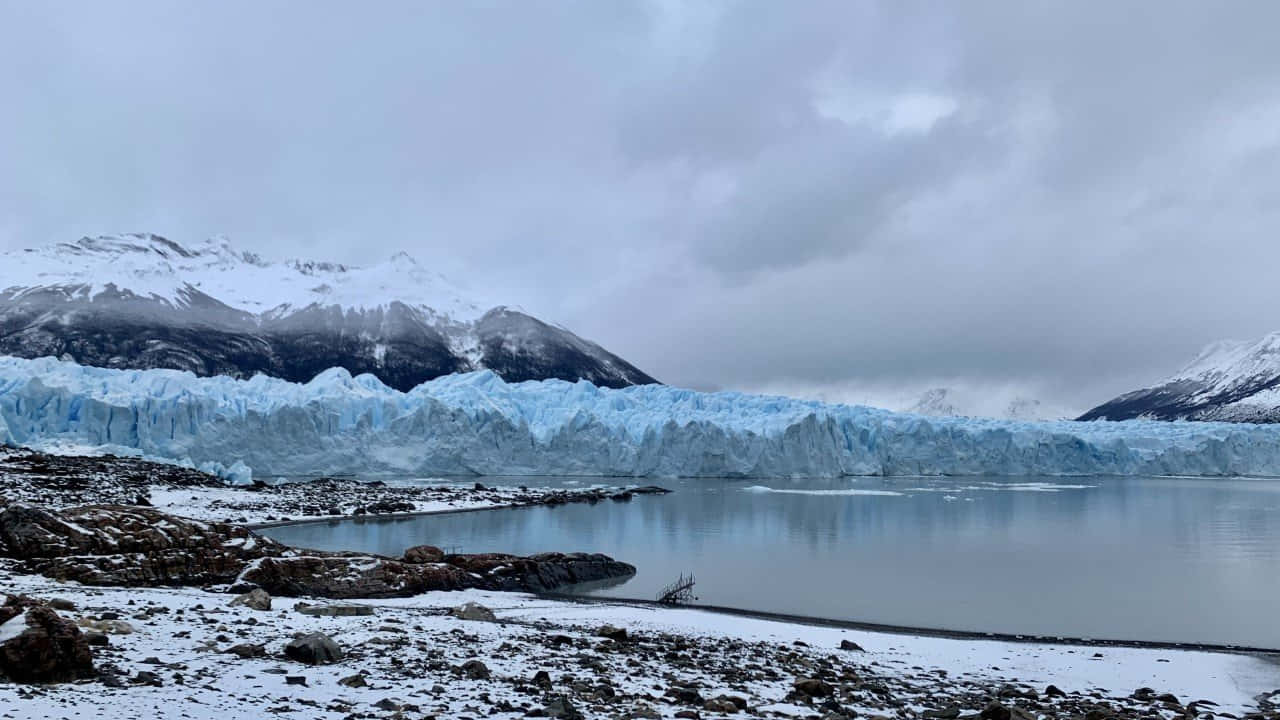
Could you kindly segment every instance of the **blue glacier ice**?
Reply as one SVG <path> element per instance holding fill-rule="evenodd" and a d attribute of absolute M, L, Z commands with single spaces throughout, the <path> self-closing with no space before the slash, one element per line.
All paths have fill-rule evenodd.
<path fill-rule="evenodd" d="M 329 474 L 456 474 L 774 477 L 864 475 L 1280 475 L 1280 426 L 1152 421 L 1036 423 L 985 419 L 927 417 L 868 408 L 731 392 L 705 393 L 657 385 L 612 389 L 555 380 L 508 383 L 489 371 L 441 377 L 402 394 L 372 377 L 331 368 L 304 385 L 260 376 L 251 379 L 203 378 L 175 370 L 116 370 L 86 367 L 50 358 L 28 360 L 0 356 L 0 441 L 33 447 L 84 446 L 204 467 L 236 483 L 257 476 Z"/>

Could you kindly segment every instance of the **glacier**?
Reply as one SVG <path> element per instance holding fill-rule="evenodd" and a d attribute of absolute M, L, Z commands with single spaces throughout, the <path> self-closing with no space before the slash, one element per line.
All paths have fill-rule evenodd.
<path fill-rule="evenodd" d="M 1280 476 L 1280 426 L 1162 421 L 1039 422 L 923 416 L 871 408 L 734 392 L 705 393 L 657 384 L 613 389 L 555 380 L 508 383 L 489 370 L 445 376 L 400 393 L 373 377 L 331 368 L 302 385 L 260 375 L 247 380 L 197 376 L 183 371 L 102 369 L 49 358 L 0 357 L 0 442 L 39 448 L 66 445 L 165 460 L 208 469 L 235 483 L 257 477 L 331 474 L 504 475 L 589 475 L 643 477 L 741 477 L 975 475 L 1105 475 Z"/>

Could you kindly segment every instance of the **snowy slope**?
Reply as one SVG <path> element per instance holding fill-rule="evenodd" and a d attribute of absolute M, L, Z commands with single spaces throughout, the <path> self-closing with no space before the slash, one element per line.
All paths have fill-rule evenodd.
<path fill-rule="evenodd" d="M 232 466 L 243 461 L 255 474 L 384 473 L 664 476 L 736 476 L 1153 474 L 1158 475 L 1280 475 L 1280 426 L 1135 421 L 1122 423 L 1029 422 L 925 417 L 868 408 L 737 393 L 703 393 L 657 385 L 612 389 L 554 380 L 511 384 L 489 371 L 441 377 L 402 394 L 369 375 L 354 377 L 341 368 L 327 371 L 305 385 L 259 376 L 245 381 L 166 370 L 124 371 L 85 367 L 52 359 L 29 360 L 0 357 L 0 418 L 7 442 L 38 447 L 53 443 L 116 447 L 153 457 Z"/>
<path fill-rule="evenodd" d="M 1093 409 L 1082 416 L 1082 420 L 1106 419 L 1119 420 L 1141 417 L 1165 420 L 1183 419 L 1237 422 L 1280 422 L 1280 332 L 1270 334 L 1255 342 L 1221 341 L 1209 345 L 1187 366 L 1160 384 L 1125 394 Z"/>
<path fill-rule="evenodd" d="M 99 237 L 6 253 L 0 266 L 0 290 L 23 292 L 35 288 L 60 287 L 72 295 L 92 299 L 116 289 L 160 301 L 176 308 L 186 307 L 194 291 L 213 297 L 230 308 L 250 313 L 283 314 L 315 304 L 334 305 L 360 310 L 385 308 L 395 301 L 420 307 L 457 322 L 474 322 L 488 309 L 471 300 L 443 276 L 420 265 L 403 252 L 382 263 L 361 268 L 329 263 L 296 260 L 271 264 L 252 253 L 236 251 L 226 239 L 216 238 L 188 246 L 152 234 Z"/>
<path fill-rule="evenodd" d="M 509 379 L 581 378 L 612 387 L 655 380 L 599 346 L 514 309 L 475 301 L 438 273 L 401 252 L 384 263 L 361 267 L 309 261 L 268 262 L 219 239 L 186 246 L 152 234 L 91 238 L 0 255 L 0 352 L 24 357 L 63 356 L 91 365 L 124 368 L 176 368 L 202 375 L 249 377 L 258 372 L 302 382 L 329 367 L 344 367 L 355 373 L 372 372 L 394 387 L 406 390 L 428 379 L 453 372 L 490 368 Z"/>

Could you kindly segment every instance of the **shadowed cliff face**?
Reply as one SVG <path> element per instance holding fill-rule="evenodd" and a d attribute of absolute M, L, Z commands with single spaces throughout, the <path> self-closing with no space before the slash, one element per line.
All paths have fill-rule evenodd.
<path fill-rule="evenodd" d="M 616 387 L 657 382 L 651 377 L 597 345 L 517 311 L 499 307 L 473 323 L 443 322 L 399 301 L 367 310 L 313 305 L 281 315 L 256 315 L 237 310 L 195 290 L 187 291 L 185 307 L 111 288 L 90 298 L 72 288 L 59 287 L 0 293 L 0 353 L 27 358 L 50 356 L 69 358 L 83 365 L 125 369 L 169 368 L 189 371 L 199 376 L 226 375 L 243 379 L 259 373 L 295 382 L 306 382 L 327 368 L 342 367 L 354 374 L 371 373 L 388 385 L 404 392 L 421 383 L 446 374 L 489 368 L 508 381 L 555 378 L 574 381 L 582 378 L 598 385 Z"/>

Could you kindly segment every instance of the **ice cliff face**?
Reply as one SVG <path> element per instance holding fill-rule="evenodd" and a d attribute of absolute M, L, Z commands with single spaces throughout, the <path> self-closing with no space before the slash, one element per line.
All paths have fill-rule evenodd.
<path fill-rule="evenodd" d="M 228 476 L 241 461 L 258 476 L 351 473 L 492 474 L 654 476 L 806 476 L 948 474 L 1103 474 L 1280 475 L 1280 427 L 1205 423 L 1041 423 L 915 416 L 868 408 L 737 393 L 703 393 L 657 385 L 612 389 L 554 380 L 508 384 L 491 371 L 445 376 L 402 394 L 369 375 L 353 376 L 341 369 L 329 370 L 303 385 L 257 375 L 253 379 L 203 378 L 172 370 L 127 371 L 86 367 L 49 358 L 30 360 L 2 356 L 0 366 L 0 440 L 39 447 L 55 444 L 98 446 L 215 467 Z"/>

